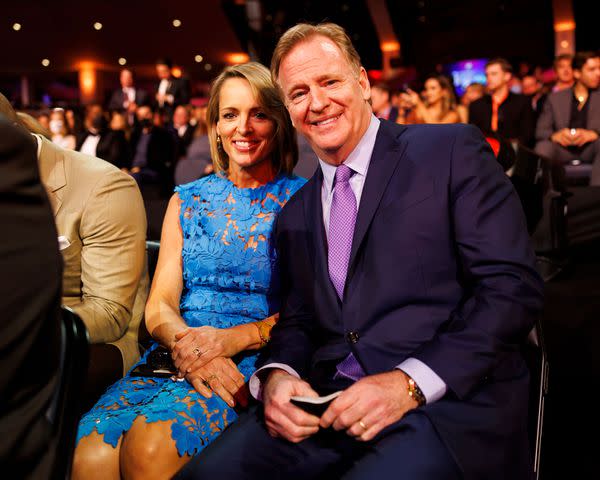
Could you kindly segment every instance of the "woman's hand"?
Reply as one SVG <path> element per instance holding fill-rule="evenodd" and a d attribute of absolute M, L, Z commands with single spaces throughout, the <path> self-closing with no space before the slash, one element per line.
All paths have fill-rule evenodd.
<path fill-rule="evenodd" d="M 239 338 L 229 329 L 220 329 L 208 326 L 189 328 L 183 330 L 175 335 L 175 344 L 172 349 L 172 356 L 175 366 L 179 370 L 180 376 L 184 376 L 189 373 L 202 367 L 217 357 L 231 357 L 240 352 L 239 346 L 237 345 Z"/>
<path fill-rule="evenodd" d="M 196 391 L 208 399 L 212 396 L 211 390 L 224 400 L 231 408 L 237 403 L 246 408 L 248 401 L 248 390 L 246 386 L 244 377 L 239 371 L 236 365 L 230 358 L 216 357 L 202 367 L 191 371 L 185 377 L 194 387 Z"/>

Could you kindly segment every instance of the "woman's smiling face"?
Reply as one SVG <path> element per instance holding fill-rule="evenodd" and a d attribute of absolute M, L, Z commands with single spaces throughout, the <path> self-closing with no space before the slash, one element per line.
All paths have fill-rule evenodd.
<path fill-rule="evenodd" d="M 274 121 L 268 117 L 253 93 L 248 81 L 242 78 L 229 78 L 223 84 L 219 93 L 219 117 L 216 128 L 221 140 L 222 147 L 229 158 L 229 168 L 250 169 L 266 160 L 270 161 L 271 154 L 273 150 L 275 127 Z"/>

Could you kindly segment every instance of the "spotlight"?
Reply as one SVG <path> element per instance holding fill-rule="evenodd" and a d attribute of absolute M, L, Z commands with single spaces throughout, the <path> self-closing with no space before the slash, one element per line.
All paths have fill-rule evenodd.
<path fill-rule="evenodd" d="M 122 57 L 121 56 L 118 60 L 119 65 L 123 66 L 126 65 L 127 61 L 126 58 Z"/>
<path fill-rule="evenodd" d="M 98 22 L 96 22 L 93 24 L 93 28 L 98 31 L 102 29 L 103 27 L 102 23 Z"/>
<path fill-rule="evenodd" d="M 196 55 L 194 58 L 195 62 L 200 63 L 203 61 L 203 57 L 200 55 Z"/>
<path fill-rule="evenodd" d="M 20 23 L 14 23 L 12 27 L 14 31 L 19 31 L 21 28 L 22 27 Z"/>
<path fill-rule="evenodd" d="M 50 62 L 50 60 L 46 58 L 44 58 L 41 62 L 41 64 L 45 67 L 49 66 Z"/>
<path fill-rule="evenodd" d="M 208 63 L 207 62 L 204 67 L 206 71 L 210 71 L 212 69 L 212 65 Z"/>
<path fill-rule="evenodd" d="M 175 19 L 172 21 L 172 25 L 176 28 L 180 27 L 182 24 L 181 20 L 177 19 Z"/>

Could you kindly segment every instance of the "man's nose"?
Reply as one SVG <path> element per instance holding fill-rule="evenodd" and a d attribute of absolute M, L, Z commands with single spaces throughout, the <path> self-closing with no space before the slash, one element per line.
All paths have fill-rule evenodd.
<path fill-rule="evenodd" d="M 326 94 L 322 89 L 317 87 L 311 91 L 311 96 L 310 109 L 316 112 L 320 112 L 327 108 L 330 102 L 329 98 Z"/>

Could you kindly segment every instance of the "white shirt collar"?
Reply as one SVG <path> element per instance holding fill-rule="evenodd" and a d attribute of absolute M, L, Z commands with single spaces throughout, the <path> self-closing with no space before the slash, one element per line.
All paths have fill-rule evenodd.
<path fill-rule="evenodd" d="M 372 114 L 369 127 L 353 151 L 349 154 L 347 158 L 343 163 L 349 167 L 359 175 L 366 176 L 371 157 L 374 147 L 380 123 L 379 119 Z M 319 158 L 319 162 L 324 176 L 324 183 L 327 192 L 331 192 L 336 170 L 336 166 L 327 163 Z"/>

